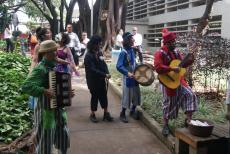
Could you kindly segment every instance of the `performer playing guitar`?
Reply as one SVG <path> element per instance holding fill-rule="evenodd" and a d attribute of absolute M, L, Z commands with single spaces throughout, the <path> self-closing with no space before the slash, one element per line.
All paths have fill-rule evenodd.
<path fill-rule="evenodd" d="M 155 53 L 154 58 L 154 64 L 156 72 L 159 74 L 159 78 L 162 83 L 165 81 L 160 79 L 162 78 L 160 77 L 173 81 L 177 78 L 178 86 L 172 86 L 171 88 L 170 84 L 163 84 L 163 98 L 164 96 L 163 105 L 163 110 L 164 126 L 162 132 L 163 135 L 166 136 L 169 134 L 169 130 L 168 123 L 169 119 L 172 119 L 177 118 L 179 109 L 181 106 L 183 110 L 186 115 L 186 124 L 192 117 L 192 113 L 197 110 L 197 100 L 196 96 L 192 91 L 192 90 L 188 85 L 184 78 L 181 74 L 181 67 L 177 65 L 174 66 L 176 67 L 170 67 L 170 63 L 174 60 L 182 60 L 182 55 L 176 48 L 176 44 L 175 40 L 176 38 L 176 34 L 172 32 L 168 32 L 168 33 L 163 35 L 163 47 Z M 194 60 L 194 57 L 195 56 L 191 55 L 186 58 L 187 60 L 183 63 L 183 67 L 185 68 L 192 64 Z M 174 75 L 177 77 L 172 76 L 170 75 Z"/>

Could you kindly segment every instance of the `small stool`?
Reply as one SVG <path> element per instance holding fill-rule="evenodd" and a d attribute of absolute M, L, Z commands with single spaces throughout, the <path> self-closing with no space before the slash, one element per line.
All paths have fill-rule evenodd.
<path fill-rule="evenodd" d="M 175 153 L 178 154 L 227 154 L 228 142 L 228 130 L 227 128 L 219 127 L 215 125 L 211 136 L 209 137 L 200 137 L 192 135 L 187 128 L 180 128 L 175 130 Z"/>

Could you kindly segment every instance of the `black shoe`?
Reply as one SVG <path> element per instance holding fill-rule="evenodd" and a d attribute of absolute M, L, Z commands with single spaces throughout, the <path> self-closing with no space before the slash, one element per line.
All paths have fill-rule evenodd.
<path fill-rule="evenodd" d="M 112 122 L 113 120 L 113 116 L 112 118 L 109 112 L 105 112 L 104 114 L 103 121 L 107 121 L 106 120 L 109 122 Z"/>
<path fill-rule="evenodd" d="M 90 115 L 90 119 L 93 123 L 97 123 L 98 121 L 95 115 L 96 114 L 92 114 Z"/>
<path fill-rule="evenodd" d="M 170 130 L 168 124 L 165 124 L 163 127 L 162 131 L 162 135 L 166 137 L 169 135 Z"/>
<path fill-rule="evenodd" d="M 125 123 L 128 123 L 128 120 L 125 114 L 126 113 L 122 113 L 121 111 L 120 116 L 120 120 Z"/>

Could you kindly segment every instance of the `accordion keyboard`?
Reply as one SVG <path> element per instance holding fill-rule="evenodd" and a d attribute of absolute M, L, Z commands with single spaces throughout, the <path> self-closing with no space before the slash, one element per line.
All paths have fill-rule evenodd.
<path fill-rule="evenodd" d="M 56 97 L 51 98 L 50 101 L 49 108 L 56 108 L 60 107 L 69 106 L 71 105 L 71 93 L 70 95 L 71 87 L 71 79 L 70 74 L 61 72 L 50 71 L 52 72 L 49 72 L 49 85 L 50 89 L 54 92 L 55 96 Z"/>

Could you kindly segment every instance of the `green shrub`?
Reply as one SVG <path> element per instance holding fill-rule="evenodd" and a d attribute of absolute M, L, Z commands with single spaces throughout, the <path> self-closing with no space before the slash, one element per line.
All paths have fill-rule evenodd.
<path fill-rule="evenodd" d="M 25 79 L 28 73 L 28 68 L 30 65 L 30 61 L 28 58 L 24 57 L 19 54 L 15 53 L 6 53 L 0 52 L 0 88 L 1 86 L 0 93 L 0 142 L 8 143 L 20 136 L 32 127 L 32 114 L 28 107 L 28 95 L 22 93 L 20 86 Z"/>

